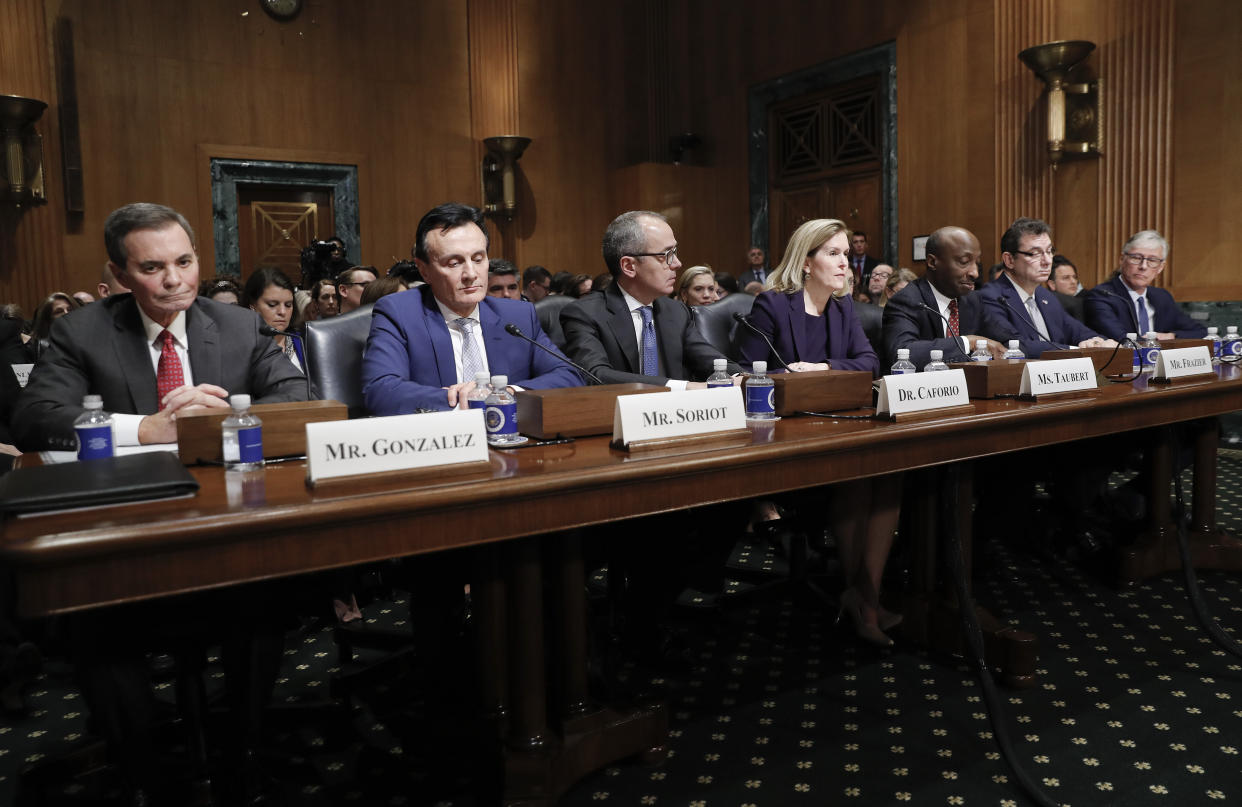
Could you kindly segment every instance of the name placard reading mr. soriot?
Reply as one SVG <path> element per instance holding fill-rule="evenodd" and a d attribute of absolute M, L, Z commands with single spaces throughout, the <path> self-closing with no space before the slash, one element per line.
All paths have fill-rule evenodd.
<path fill-rule="evenodd" d="M 1170 380 L 1200 375 L 1210 375 L 1214 373 L 1210 352 L 1208 346 L 1195 346 L 1197 347 L 1161 350 L 1152 378 Z"/>
<path fill-rule="evenodd" d="M 884 376 L 880 381 L 876 410 L 878 415 L 896 415 L 965 405 L 969 405 L 968 387 L 963 369 L 924 373 L 915 373 Z"/>
<path fill-rule="evenodd" d="M 1019 392 L 1019 396 L 1033 396 L 1096 389 L 1097 383 L 1095 367 L 1091 357 L 1043 361 L 1030 363 L 1025 366 Z"/>
<path fill-rule="evenodd" d="M 636 441 L 673 438 L 746 428 L 745 412 L 740 389 L 734 386 L 709 389 L 623 396 L 617 397 L 614 418 L 613 442 L 618 445 L 626 445 Z"/>
<path fill-rule="evenodd" d="M 326 479 L 364 474 L 474 462 L 488 462 L 488 451 L 482 410 L 474 409 L 307 424 L 307 479 L 312 483 Z"/>

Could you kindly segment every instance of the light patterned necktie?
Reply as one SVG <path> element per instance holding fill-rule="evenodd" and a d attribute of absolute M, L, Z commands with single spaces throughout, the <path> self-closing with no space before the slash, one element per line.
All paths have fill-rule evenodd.
<path fill-rule="evenodd" d="M 161 353 L 157 367 L 157 394 L 160 410 L 165 409 L 163 401 L 168 393 L 184 385 L 184 376 L 182 364 L 176 352 L 175 345 L 172 335 L 168 330 L 163 330 L 156 339 L 161 342 Z"/>
<path fill-rule="evenodd" d="M 484 371 L 483 363 L 474 334 L 475 320 L 469 317 L 461 317 L 453 320 L 462 332 L 463 338 L 461 359 L 462 369 L 462 376 L 458 381 L 462 383 L 473 381 L 477 373 Z"/>

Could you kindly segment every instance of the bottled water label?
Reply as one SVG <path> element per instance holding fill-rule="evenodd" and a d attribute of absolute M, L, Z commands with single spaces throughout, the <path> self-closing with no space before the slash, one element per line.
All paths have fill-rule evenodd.
<path fill-rule="evenodd" d="M 1142 349 L 1142 361 L 1145 367 L 1154 368 L 1158 360 L 1161 349 L 1158 347 L 1146 347 Z"/>
<path fill-rule="evenodd" d="M 914 374 L 916 370 L 913 366 L 906 368 L 894 368 L 890 371 L 890 375 Z"/>
<path fill-rule="evenodd" d="M 469 399 L 467 403 L 469 409 L 482 409 L 486 408 L 486 399 Z"/>
<path fill-rule="evenodd" d="M 774 412 L 775 386 L 748 386 L 746 390 L 746 415 L 765 414 L 770 414 Z"/>
<path fill-rule="evenodd" d="M 1229 357 L 1237 357 L 1242 356 L 1242 339 L 1230 339 L 1225 341 L 1222 347 L 1222 356 Z"/>
<path fill-rule="evenodd" d="M 105 424 L 100 426 L 80 427 L 76 429 L 79 442 L 78 460 L 82 460 L 102 458 L 109 458 L 113 456 L 112 426 Z"/>
<path fill-rule="evenodd" d="M 487 433 L 491 435 L 517 435 L 517 406 L 515 402 L 505 404 L 490 404 L 485 407 L 485 422 Z"/>
<path fill-rule="evenodd" d="M 733 381 L 730 379 L 723 381 L 707 381 L 706 384 L 707 388 L 720 388 L 733 386 Z"/>
<path fill-rule="evenodd" d="M 263 463 L 262 431 L 261 427 L 242 428 L 237 430 L 239 460 L 243 463 Z"/>

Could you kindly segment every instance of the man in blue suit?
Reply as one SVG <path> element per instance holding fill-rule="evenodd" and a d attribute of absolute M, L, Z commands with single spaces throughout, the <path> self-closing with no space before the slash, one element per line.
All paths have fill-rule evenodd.
<path fill-rule="evenodd" d="M 1159 340 L 1178 338 L 1200 338 L 1206 335 L 1206 327 L 1190 318 L 1176 303 L 1169 292 L 1151 285 L 1164 269 L 1168 254 L 1168 243 L 1156 230 L 1144 230 L 1134 235 L 1123 247 L 1118 273 L 1111 279 L 1093 288 L 1086 296 L 1085 309 L 1087 323 L 1102 334 L 1120 340 L 1130 331 L 1141 336 L 1147 332 L 1154 332 Z"/>
<path fill-rule="evenodd" d="M 482 211 L 464 204 L 443 204 L 424 214 L 416 233 L 415 261 L 426 285 L 412 293 L 388 295 L 377 302 L 362 366 L 363 388 L 367 410 L 376 415 L 406 414 L 418 411 L 464 408 L 477 371 L 507 375 L 513 388 L 539 389 L 578 386 L 583 382 L 542 331 L 533 305 L 523 301 L 488 297 L 488 238 Z M 545 352 L 505 330 L 510 323 L 552 352 Z"/>
<path fill-rule="evenodd" d="M 1020 340 L 1023 352 L 1030 358 L 1037 358 L 1045 351 L 1074 347 L 1112 347 L 1116 344 L 1069 316 L 1045 284 L 1050 274 L 1054 253 L 1049 225 L 1038 219 L 1018 218 L 1006 230 L 1001 239 L 1002 261 L 1006 270 L 997 280 L 985 286 L 978 292 L 988 314 L 988 326 L 994 330 L 986 335 L 1004 344 L 1012 339 Z"/>

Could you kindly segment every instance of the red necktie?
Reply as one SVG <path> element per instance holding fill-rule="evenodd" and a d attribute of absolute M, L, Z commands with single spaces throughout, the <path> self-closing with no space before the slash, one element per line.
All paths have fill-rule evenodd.
<path fill-rule="evenodd" d="M 167 330 L 163 330 L 156 339 L 163 343 L 157 369 L 157 396 L 160 402 L 159 407 L 161 411 L 164 407 L 163 400 L 166 395 L 173 390 L 184 385 L 183 369 L 175 348 L 175 344 L 171 333 Z"/>
<path fill-rule="evenodd" d="M 960 325 L 958 309 L 958 301 L 954 299 L 949 302 L 948 308 L 949 314 L 948 328 L 946 334 L 947 337 L 956 338 L 960 336 Z"/>

